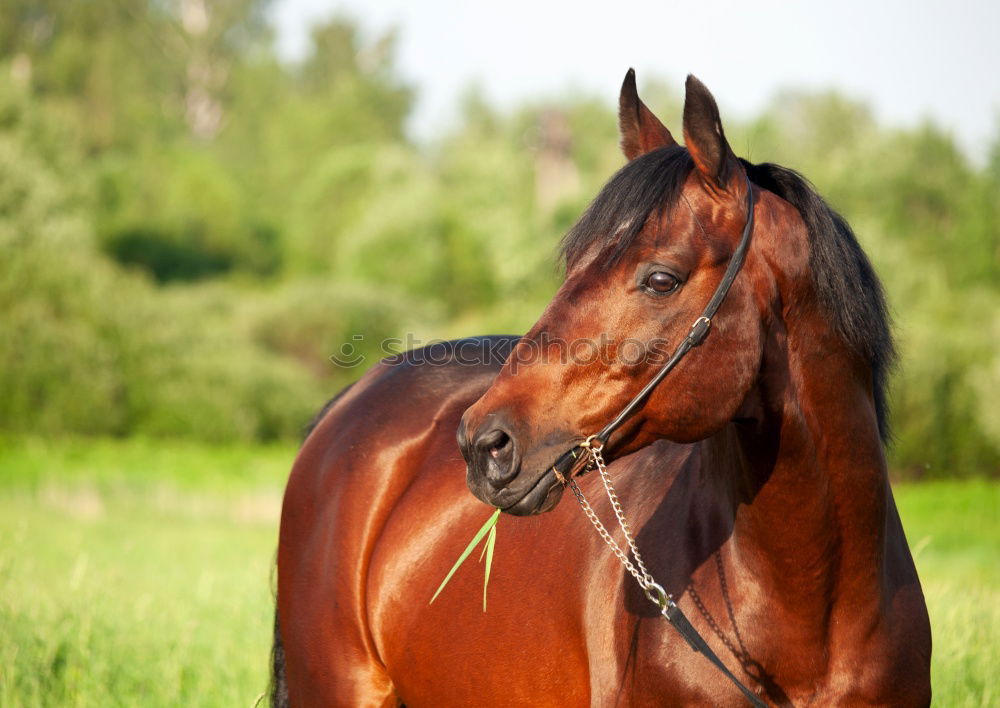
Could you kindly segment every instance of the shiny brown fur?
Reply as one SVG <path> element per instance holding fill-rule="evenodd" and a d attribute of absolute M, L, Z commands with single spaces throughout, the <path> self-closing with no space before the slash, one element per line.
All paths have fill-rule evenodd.
<path fill-rule="evenodd" d="M 745 223 L 745 175 L 758 169 L 735 159 L 725 139 L 713 98 L 697 80 L 689 77 L 684 119 L 686 174 L 676 205 L 653 212 L 616 257 L 613 233 L 574 250 L 563 286 L 527 336 L 507 342 L 515 348 L 506 363 L 379 364 L 332 406 L 308 438 L 295 462 L 284 501 L 278 559 L 278 610 L 289 700 L 296 706 L 343 705 L 475 706 L 746 705 L 738 691 L 669 627 L 610 553 L 572 499 L 559 505 L 562 489 L 546 470 L 558 454 L 605 424 L 655 372 L 655 364 L 614 360 L 569 364 L 527 356 L 539 343 L 588 339 L 680 340 L 716 288 Z M 816 274 L 817 242 L 811 238 L 801 210 L 756 183 L 756 223 L 747 259 L 704 344 L 692 351 L 607 445 L 611 471 L 649 569 L 741 680 L 774 705 L 928 705 L 930 632 L 923 596 L 889 487 L 879 423 L 883 347 L 867 352 L 835 318 Z M 522 518 L 501 517 L 487 612 L 481 611 L 482 573 L 470 559 L 432 606 L 427 601 L 488 511 L 468 490 Z M 622 142 L 629 159 L 678 151 L 665 127 L 639 102 L 631 72 L 622 90 Z M 667 296 L 651 296 L 639 282 L 650 265 L 676 273 L 683 285 Z M 579 480 L 603 519 L 611 519 L 596 474 Z"/>

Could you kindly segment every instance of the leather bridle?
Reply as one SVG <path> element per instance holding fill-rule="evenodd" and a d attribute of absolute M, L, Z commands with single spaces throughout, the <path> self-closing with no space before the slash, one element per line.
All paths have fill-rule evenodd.
<path fill-rule="evenodd" d="M 700 316 L 695 320 L 686 336 L 679 344 L 659 371 L 603 429 L 563 453 L 551 467 L 558 480 L 564 483 L 581 458 L 586 458 L 590 442 L 596 441 L 603 447 L 613 433 L 632 415 L 641 408 L 651 393 L 688 353 L 703 342 L 710 331 L 712 320 L 725 299 L 744 262 L 754 225 L 754 210 L 755 200 L 751 183 L 747 177 L 747 195 L 746 199 L 747 217 L 740 240 L 729 262 L 722 279 Z M 578 473 L 585 471 L 585 466 Z"/>

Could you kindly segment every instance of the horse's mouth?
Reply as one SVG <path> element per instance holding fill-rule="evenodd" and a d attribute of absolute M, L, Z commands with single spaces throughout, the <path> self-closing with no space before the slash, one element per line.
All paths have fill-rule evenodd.
<path fill-rule="evenodd" d="M 561 498 L 563 485 L 558 482 L 552 469 L 548 469 L 538 480 L 521 498 L 510 504 L 501 508 L 502 512 L 517 516 L 525 516 L 543 513 L 554 508 Z"/>
<path fill-rule="evenodd" d="M 467 462 L 467 484 L 471 492 L 481 501 L 514 516 L 525 516 L 539 514 L 553 509 L 561 499 L 563 486 L 550 465 L 559 452 L 569 448 L 573 442 L 566 442 L 571 436 L 559 436 L 558 440 L 533 451 L 522 459 L 519 455 L 514 463 L 515 467 L 506 484 L 502 486 L 494 486 L 487 478 L 487 472 L 476 464 L 476 457 Z"/>

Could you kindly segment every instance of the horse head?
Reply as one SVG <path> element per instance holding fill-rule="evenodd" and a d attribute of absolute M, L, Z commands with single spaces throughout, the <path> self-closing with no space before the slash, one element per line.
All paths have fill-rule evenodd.
<path fill-rule="evenodd" d="M 661 369 L 717 291 L 752 216 L 751 185 L 744 166 L 727 143 L 716 102 L 704 85 L 692 75 L 687 80 L 683 119 L 684 147 L 677 144 L 669 131 L 637 96 L 634 73 L 628 72 L 621 91 L 619 119 L 622 149 L 629 162 L 611 179 L 563 241 L 566 279 L 535 325 L 517 344 L 490 389 L 465 412 L 457 436 L 467 464 L 468 487 L 480 500 L 518 516 L 553 509 L 563 488 L 551 465 L 560 454 L 600 430 L 626 406 Z M 756 246 L 768 224 L 758 225 L 745 264 L 711 322 L 711 333 L 607 440 L 605 456 L 622 456 L 663 438 L 681 443 L 707 438 L 742 413 L 761 368 L 766 321 L 774 299 L 773 281 Z"/>

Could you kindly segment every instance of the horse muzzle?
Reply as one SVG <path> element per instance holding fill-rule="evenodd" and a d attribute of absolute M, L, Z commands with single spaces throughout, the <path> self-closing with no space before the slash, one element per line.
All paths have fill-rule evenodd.
<path fill-rule="evenodd" d="M 465 419 L 460 424 L 457 436 L 460 449 L 467 464 L 467 483 L 471 492 L 483 502 L 514 515 L 530 515 L 544 512 L 555 506 L 561 496 L 561 487 L 552 471 L 547 470 L 540 474 L 526 474 L 522 469 L 522 453 L 512 426 L 499 415 L 491 413 L 473 430 L 468 430 Z"/>

